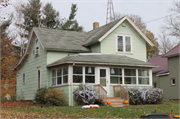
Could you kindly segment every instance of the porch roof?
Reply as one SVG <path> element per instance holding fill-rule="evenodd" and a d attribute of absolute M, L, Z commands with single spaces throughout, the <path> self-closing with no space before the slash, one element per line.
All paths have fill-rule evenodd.
<path fill-rule="evenodd" d="M 148 67 L 150 68 L 157 67 L 159 66 L 150 63 L 139 60 L 125 56 L 119 55 L 115 55 L 99 54 L 92 54 L 86 55 L 88 54 L 83 54 L 79 53 L 81 54 L 77 54 L 66 56 L 66 57 L 56 61 L 52 63 L 47 65 L 47 67 L 51 67 L 59 65 L 71 63 L 82 64 L 86 64 L 103 65 L 108 65 L 125 66 L 142 67 Z"/>

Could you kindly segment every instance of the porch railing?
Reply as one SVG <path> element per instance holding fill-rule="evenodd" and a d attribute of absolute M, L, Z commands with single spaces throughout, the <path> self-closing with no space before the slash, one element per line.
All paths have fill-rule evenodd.
<path fill-rule="evenodd" d="M 113 86 L 114 93 L 114 97 L 120 97 L 122 99 L 128 100 L 129 102 L 129 93 L 123 86 L 119 85 L 114 85 L 116 86 Z"/>
<path fill-rule="evenodd" d="M 102 104 L 106 105 L 107 99 L 107 92 L 100 84 L 96 84 L 95 86 L 94 84 L 94 90 L 96 91 L 97 95 L 99 98 L 99 102 L 104 103 Z"/>

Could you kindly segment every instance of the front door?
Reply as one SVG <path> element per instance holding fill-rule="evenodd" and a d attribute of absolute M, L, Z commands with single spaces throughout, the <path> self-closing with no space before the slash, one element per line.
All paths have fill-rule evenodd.
<path fill-rule="evenodd" d="M 107 95 L 109 95 L 108 92 L 109 94 L 108 88 L 109 84 L 108 86 L 108 73 L 107 68 L 99 68 L 99 75 L 100 83 L 107 92 Z"/>

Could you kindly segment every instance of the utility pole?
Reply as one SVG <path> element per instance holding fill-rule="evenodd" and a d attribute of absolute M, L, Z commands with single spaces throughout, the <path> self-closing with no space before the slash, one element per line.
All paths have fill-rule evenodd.
<path fill-rule="evenodd" d="M 113 4 L 112 0 L 108 0 L 107 9 L 106 21 L 106 25 L 111 22 L 115 20 L 115 16 L 114 11 Z"/>

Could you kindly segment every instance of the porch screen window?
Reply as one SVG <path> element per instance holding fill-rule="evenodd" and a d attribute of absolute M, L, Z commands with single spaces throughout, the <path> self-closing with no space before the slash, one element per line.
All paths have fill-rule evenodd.
<path fill-rule="evenodd" d="M 64 85 L 66 83 L 68 83 L 68 67 L 64 67 L 63 70 L 63 81 Z"/>
<path fill-rule="evenodd" d="M 123 35 L 118 35 L 117 38 L 117 52 L 131 52 L 132 51 L 131 46 L 132 48 L 131 40 L 131 36 L 129 35 L 125 35 L 121 34 Z"/>
<path fill-rule="evenodd" d="M 147 69 L 138 69 L 138 84 L 142 84 L 149 85 L 149 70 Z"/>
<path fill-rule="evenodd" d="M 110 68 L 110 83 L 113 84 L 122 84 L 122 69 L 120 68 Z"/>
<path fill-rule="evenodd" d="M 85 67 L 85 83 L 95 83 L 95 68 L 93 67 Z"/>
<path fill-rule="evenodd" d="M 83 79 L 83 72 L 81 71 L 83 71 L 81 66 L 74 66 L 73 69 L 73 83 L 82 83 Z"/>
<path fill-rule="evenodd" d="M 57 85 L 62 84 L 62 71 L 60 67 L 58 70 L 57 68 Z"/>
<path fill-rule="evenodd" d="M 52 70 L 52 86 L 56 85 L 56 70 Z"/>
<path fill-rule="evenodd" d="M 68 82 L 68 67 L 63 67 L 56 69 L 52 70 L 52 86 L 60 85 L 65 84 L 69 83 Z"/>
<path fill-rule="evenodd" d="M 124 69 L 124 84 L 136 84 L 136 69 Z"/>

